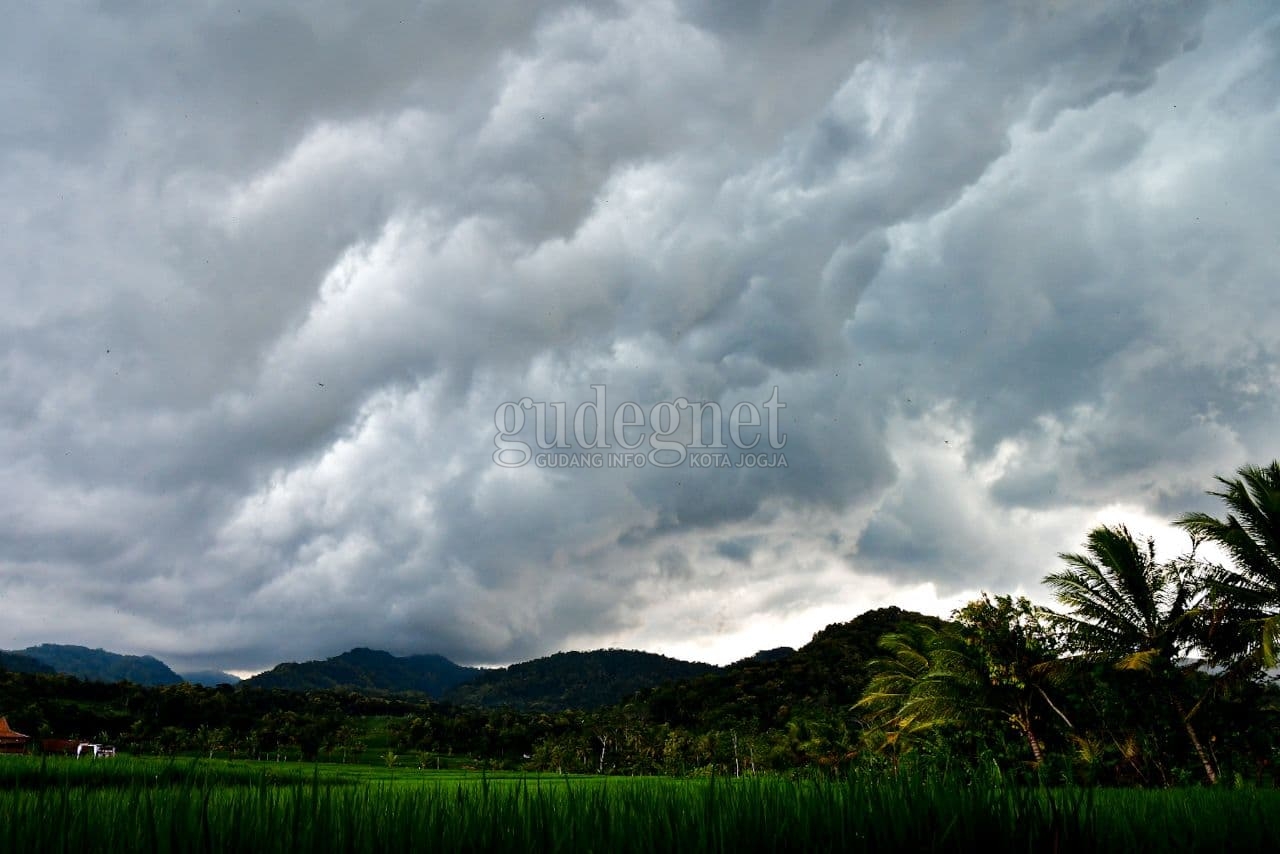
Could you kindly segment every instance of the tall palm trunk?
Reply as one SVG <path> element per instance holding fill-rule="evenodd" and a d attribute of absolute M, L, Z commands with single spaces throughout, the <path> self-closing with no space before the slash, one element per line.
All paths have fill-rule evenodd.
<path fill-rule="evenodd" d="M 1019 714 L 1014 715 L 1013 719 L 1018 728 L 1022 730 L 1034 757 L 1034 762 L 1038 766 L 1043 762 L 1044 756 L 1043 744 L 1034 731 L 1029 711 L 1025 710 Z"/>
<path fill-rule="evenodd" d="M 1029 726 L 1026 730 L 1026 735 L 1034 757 L 1035 764 L 1038 766 L 1042 763 L 1044 758 L 1043 747 L 1040 741 L 1031 728 Z"/>
<path fill-rule="evenodd" d="M 1171 693 L 1170 700 L 1202 765 L 1209 783 L 1214 786 L 1218 780 L 1217 772 L 1205 751 L 1185 710 L 1184 704 L 1177 696 Z"/>

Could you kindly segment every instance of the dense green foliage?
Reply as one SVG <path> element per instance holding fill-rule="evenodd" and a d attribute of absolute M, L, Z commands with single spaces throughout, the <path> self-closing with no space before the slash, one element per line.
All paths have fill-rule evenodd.
<path fill-rule="evenodd" d="M 1223 490 L 1209 493 L 1223 500 L 1229 512 L 1224 519 L 1201 513 L 1187 514 L 1179 522 L 1195 538 L 1215 542 L 1227 551 L 1232 561 L 1230 566 L 1215 568 L 1208 580 L 1209 593 L 1221 611 L 1231 618 L 1217 621 L 1214 627 L 1217 631 L 1205 633 L 1206 643 L 1219 657 L 1249 663 L 1259 662 L 1268 667 L 1276 667 L 1280 633 L 1280 460 L 1266 467 L 1243 466 L 1235 479 L 1218 478 Z"/>
<path fill-rule="evenodd" d="M 168 685 L 181 683 L 184 679 L 162 662 L 152 656 L 133 656 L 80 646 L 56 644 L 42 644 L 14 652 L 43 663 L 57 672 L 87 680 L 106 682 L 128 681 L 143 685 Z"/>
<path fill-rule="evenodd" d="M 634 699 L 646 718 L 696 730 L 784 726 L 794 718 L 815 711 L 842 710 L 857 701 L 867 681 L 867 663 L 878 656 L 877 644 L 882 635 L 909 623 L 920 622 L 941 625 L 940 620 L 893 607 L 869 611 L 848 622 L 829 626 L 817 633 L 807 645 L 789 654 L 756 656 L 697 679 L 658 686 Z"/>
<path fill-rule="evenodd" d="M 1179 523 L 1193 535 L 1189 552 L 1171 560 L 1158 560 L 1153 540 L 1139 541 L 1125 527 L 1098 527 L 1089 534 L 1083 552 L 1059 555 L 1063 566 L 1043 579 L 1062 609 L 1059 613 L 1010 596 L 984 597 L 955 612 L 954 623 L 941 630 L 922 625 L 887 635 L 880 643 L 886 655 L 873 663 L 869 688 L 857 705 L 873 728 L 864 742 L 895 762 L 907 753 L 931 758 L 992 756 L 1006 766 L 1015 757 L 1001 731 L 1022 736 L 1024 762 L 1042 776 L 1050 768 L 1059 779 L 1166 785 L 1200 778 L 1211 785 L 1225 779 L 1275 782 L 1280 704 L 1273 676 L 1263 668 L 1274 663 L 1280 607 L 1280 463 L 1265 468 L 1243 467 L 1237 480 L 1220 479 L 1225 491 L 1210 493 L 1224 499 L 1230 512 L 1224 521 L 1205 513 L 1186 515 Z M 1233 563 L 1225 568 L 1205 562 L 1196 552 L 1206 539 L 1223 546 Z"/>

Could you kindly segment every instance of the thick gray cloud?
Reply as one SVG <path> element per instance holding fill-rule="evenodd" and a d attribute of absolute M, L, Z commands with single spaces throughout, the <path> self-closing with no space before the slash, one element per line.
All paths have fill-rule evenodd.
<path fill-rule="evenodd" d="M 130 3 L 18 10 L 0 38 L 0 295 L 0 646 L 60 640 L 154 653 L 177 664 L 253 669 L 362 644 L 495 663 L 577 646 L 628 645 L 725 660 L 765 647 L 799 643 L 824 623 L 890 601 L 942 611 L 981 588 L 1026 589 L 1107 512 L 1150 524 L 1198 505 L 1214 474 L 1276 457 L 1278 274 L 1273 219 L 1280 68 L 1280 18 L 1259 5 L 812 3 L 418 4 L 372 10 L 337 2 L 179 10 Z M 762 404 L 778 389 L 786 467 L 503 468 L 494 463 L 495 414 L 506 401 L 587 402 L 603 383 L 610 405 L 686 400 Z"/>

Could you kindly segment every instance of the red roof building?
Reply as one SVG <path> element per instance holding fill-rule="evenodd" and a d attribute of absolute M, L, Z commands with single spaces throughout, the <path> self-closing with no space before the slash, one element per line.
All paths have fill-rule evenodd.
<path fill-rule="evenodd" d="M 29 748 L 31 740 L 29 736 L 15 731 L 10 728 L 6 718 L 0 716 L 0 753 L 25 753 Z"/>

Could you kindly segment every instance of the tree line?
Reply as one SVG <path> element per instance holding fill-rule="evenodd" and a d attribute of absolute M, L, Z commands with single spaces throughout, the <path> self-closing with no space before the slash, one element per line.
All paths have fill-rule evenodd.
<path fill-rule="evenodd" d="M 984 595 L 943 620 L 890 607 L 824 629 L 800 650 L 775 650 L 695 678 L 674 680 L 600 709 L 476 708 L 410 694 L 373 696 L 349 690 L 290 691 L 249 686 L 207 688 L 188 684 L 159 687 L 85 682 L 70 677 L 0 671 L 0 708 L 20 732 L 112 743 L 132 752 L 270 759 L 412 762 L 571 773 L 662 774 L 842 773 L 857 765 L 892 772 L 906 765 L 999 771 L 1028 779 L 1145 786 L 1201 782 L 1279 782 L 1280 695 L 1274 683 L 1280 614 L 1280 464 L 1244 468 L 1213 492 L 1226 506 L 1224 515 L 1188 514 L 1177 522 L 1191 537 L 1186 554 L 1158 557 L 1154 543 L 1118 526 L 1099 526 L 1043 580 L 1055 609 L 1009 595 Z M 1228 558 L 1221 566 L 1204 557 L 1211 542 Z"/>
<path fill-rule="evenodd" d="M 947 627 L 915 625 L 884 636 L 865 694 L 854 707 L 870 725 L 864 744 L 897 761 L 906 755 L 941 755 L 959 750 L 973 756 L 992 751 L 988 735 L 1001 729 L 1024 744 L 1026 761 L 1037 768 L 1056 761 L 1090 777 L 1145 783 L 1185 780 L 1191 768 L 1211 785 L 1228 769 L 1235 779 L 1274 777 L 1277 700 L 1273 685 L 1280 614 L 1280 462 L 1267 467 L 1245 466 L 1212 493 L 1225 504 L 1226 514 L 1189 513 L 1176 522 L 1191 538 L 1186 554 L 1160 560 L 1153 540 L 1136 537 L 1124 526 L 1101 526 L 1089 533 L 1083 551 L 1059 555 L 1063 565 L 1043 579 L 1058 608 L 1037 607 L 1024 598 L 986 595 L 958 610 Z M 1229 558 L 1223 566 L 1202 558 L 1201 549 L 1212 542 Z"/>

